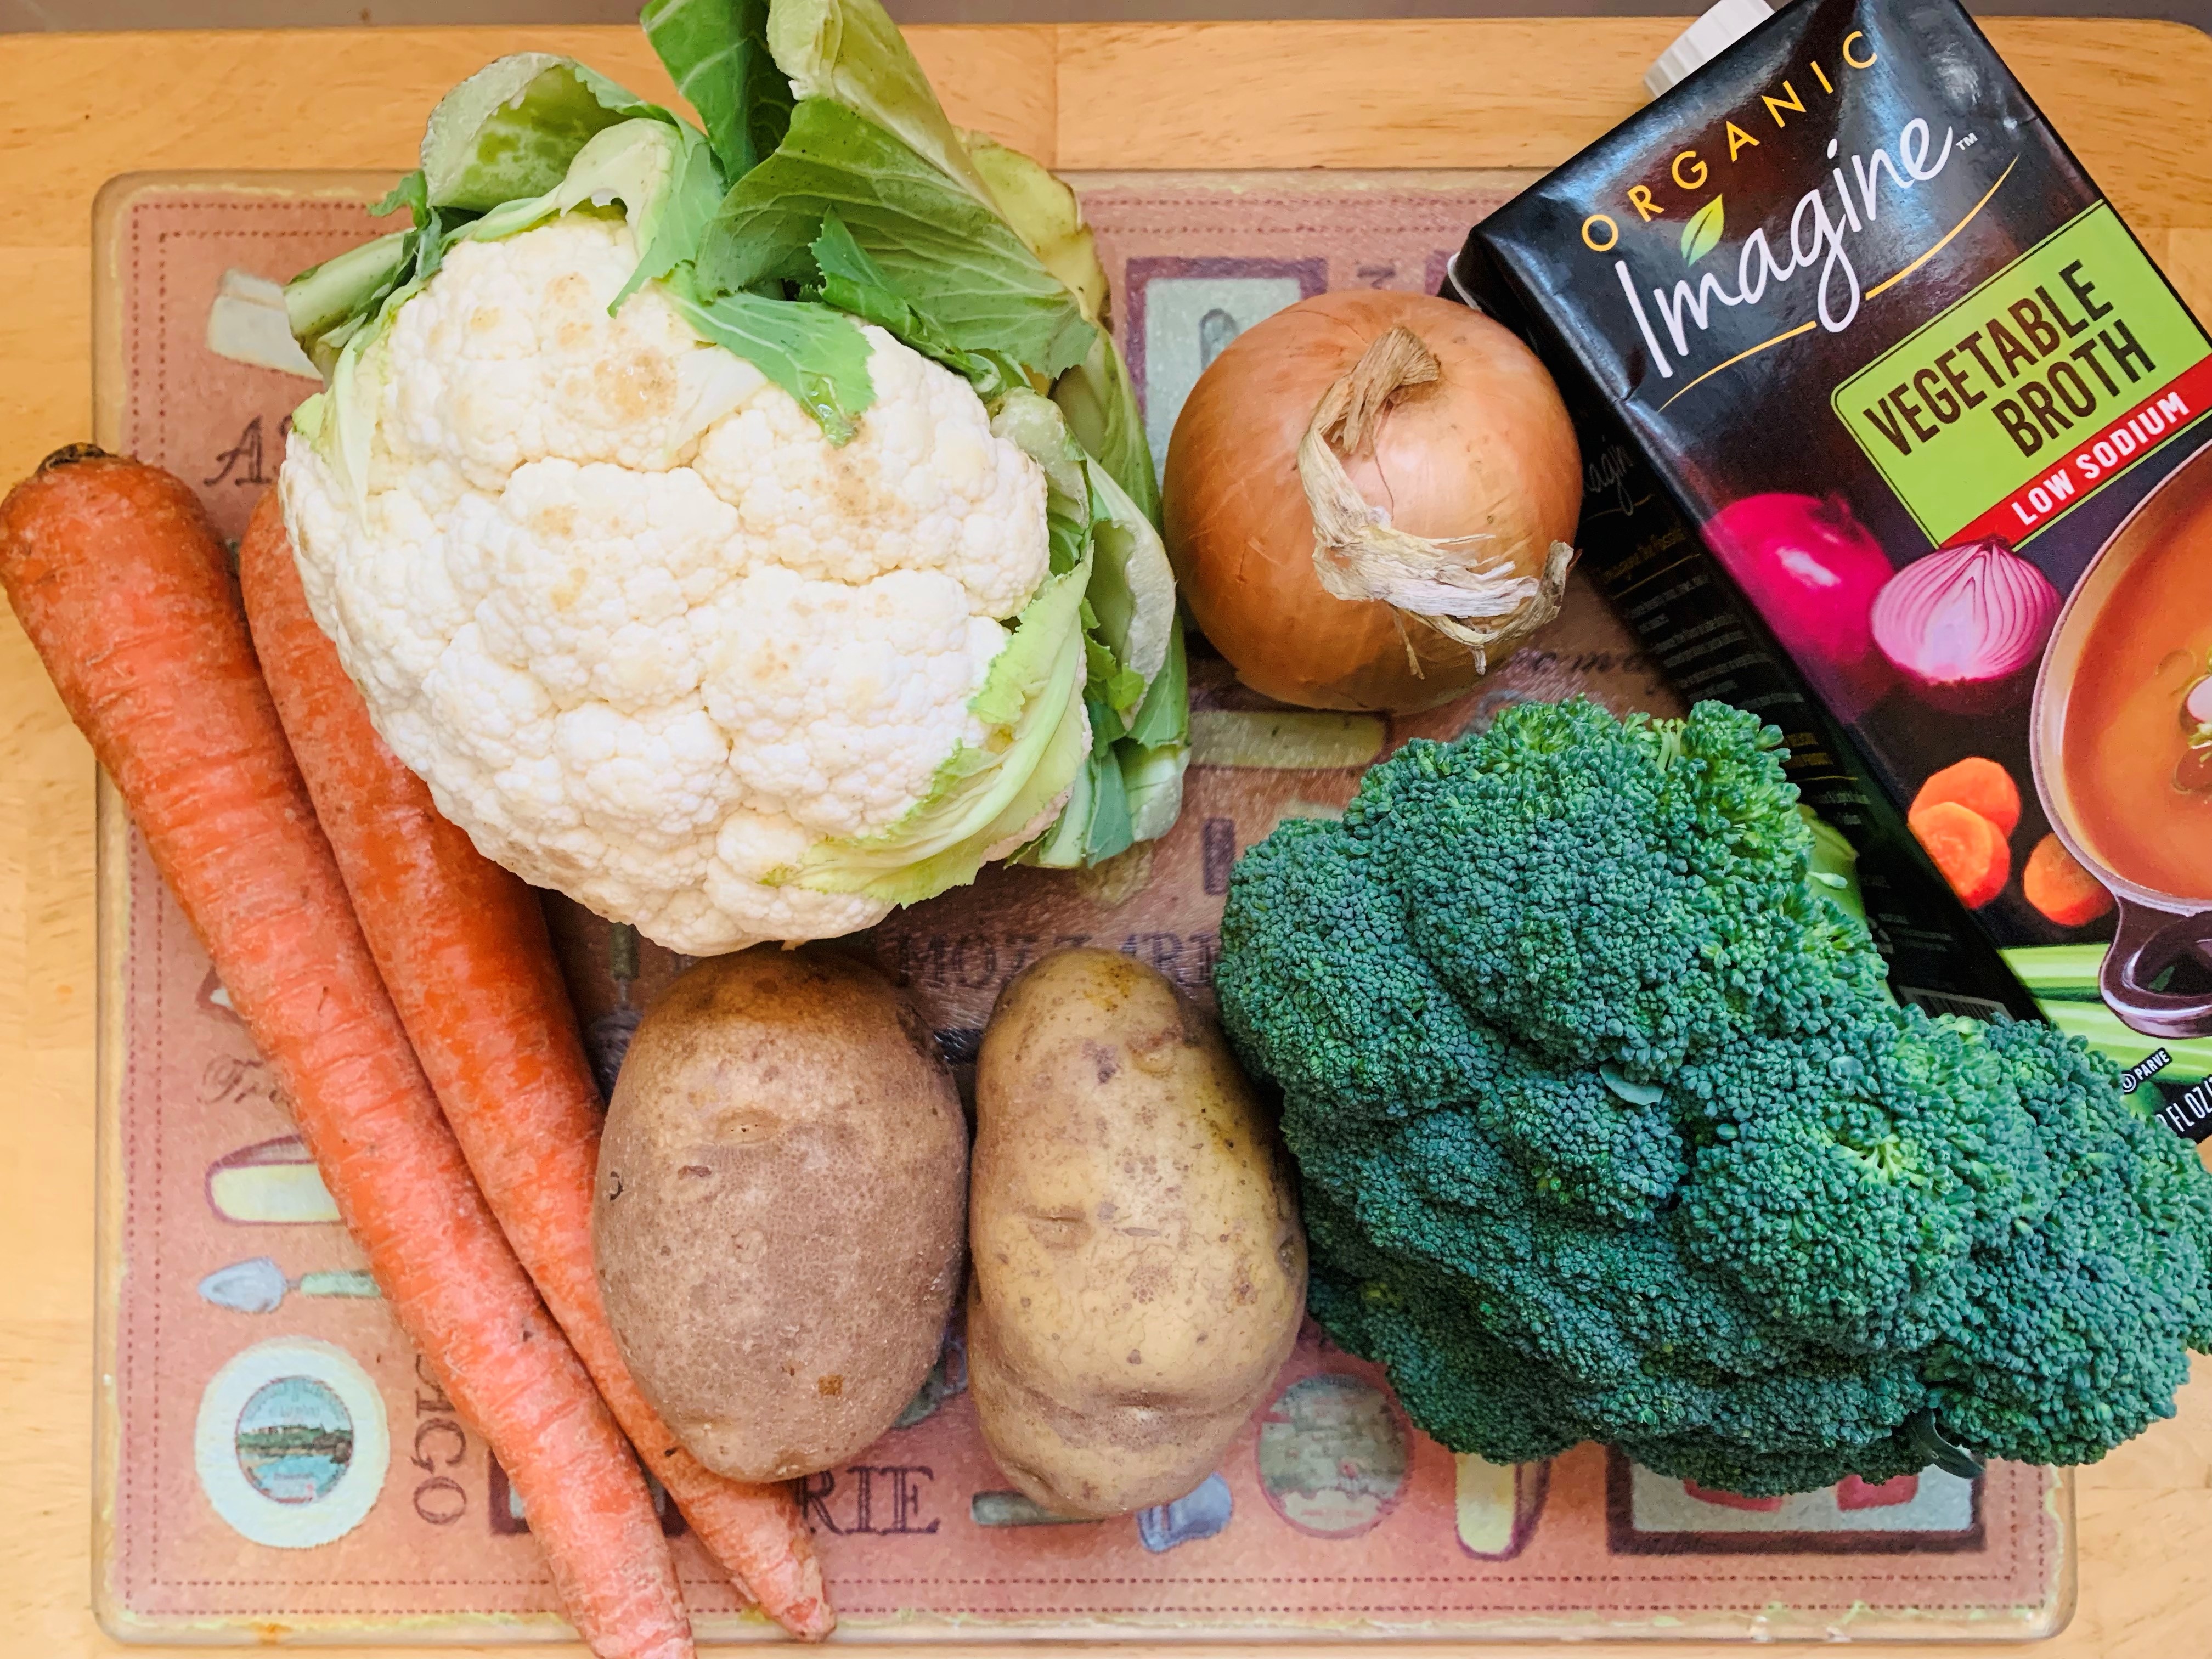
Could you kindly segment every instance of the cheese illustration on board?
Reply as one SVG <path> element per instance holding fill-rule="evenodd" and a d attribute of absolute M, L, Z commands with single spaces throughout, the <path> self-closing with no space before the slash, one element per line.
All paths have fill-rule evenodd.
<path fill-rule="evenodd" d="M 215 1214 L 227 1221 L 244 1224 L 298 1224 L 339 1222 L 339 1212 L 304 1145 L 294 1135 L 283 1135 L 238 1148 L 210 1164 L 205 1176 L 206 1200 Z"/>
<path fill-rule="evenodd" d="M 1512 1559 L 1526 1547 L 1542 1515 L 1550 1480 L 1551 1461 L 1533 1463 L 1498 1464 L 1473 1455 L 1455 1455 L 1455 1513 L 1456 1534 L 1463 1549 L 1478 1559 L 1500 1561 Z"/>

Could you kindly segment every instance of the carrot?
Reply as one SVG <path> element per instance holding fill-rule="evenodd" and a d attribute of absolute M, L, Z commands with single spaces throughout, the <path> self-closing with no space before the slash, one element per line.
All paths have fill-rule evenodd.
<path fill-rule="evenodd" d="M 2055 834 L 2045 834 L 2033 850 L 2022 871 L 2022 890 L 2029 902 L 2050 921 L 2063 927 L 2079 927 L 2099 919 L 2112 910 L 2114 902 L 2109 891 L 2071 855 Z"/>
<path fill-rule="evenodd" d="M 1911 811 L 1944 802 L 1954 803 L 1974 811 L 1994 825 L 2001 835 L 2008 839 L 2018 825 L 2022 808 L 2018 787 L 2008 770 L 1997 762 L 1982 757 L 1970 757 L 1931 775 L 1917 793 Z"/>
<path fill-rule="evenodd" d="M 1938 801 L 1917 808 L 1909 815 L 1909 826 L 1959 897 L 1970 908 L 1978 908 L 1997 897 L 2009 878 L 2009 852 L 2007 840 L 1992 822 L 1955 801 Z"/>
<path fill-rule="evenodd" d="M 191 490 L 166 471 L 86 447 L 57 452 L 0 504 L 0 580 L 69 710 L 128 805 L 156 865 L 210 955 L 234 1006 L 291 1100 L 299 1131 L 395 1313 L 461 1413 L 482 1431 L 525 1499 L 568 1613 L 599 1654 L 629 1659 L 689 1659 L 694 1651 L 681 1592 L 641 1475 L 581 1364 L 547 1314 L 477 1190 L 378 975 L 255 662 L 220 543 Z"/>
<path fill-rule="evenodd" d="M 258 502 L 240 550 L 240 579 L 262 669 L 369 945 L 407 1033 L 495 1217 L 621 1425 L 707 1547 L 793 1634 L 817 1640 L 835 1627 L 812 1544 L 793 1487 L 732 1482 L 707 1469 L 682 1448 L 633 1381 L 605 1315 L 594 1265 L 590 1224 L 600 1125 L 598 1093 L 535 893 L 520 879 L 479 854 L 465 834 L 438 813 L 428 788 L 381 741 L 333 646 L 310 615 L 275 490 Z"/>

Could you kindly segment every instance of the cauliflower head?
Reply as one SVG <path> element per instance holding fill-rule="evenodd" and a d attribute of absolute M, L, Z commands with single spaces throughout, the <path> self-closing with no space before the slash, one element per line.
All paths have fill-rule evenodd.
<path fill-rule="evenodd" d="M 875 396 L 852 441 L 836 447 L 798 400 L 745 360 L 703 338 L 653 284 L 608 310 L 640 258 L 626 219 L 580 210 L 501 240 L 459 242 L 376 347 L 368 460 L 357 492 L 313 444 L 293 446 L 281 477 L 284 505 L 310 601 L 389 744 L 488 856 L 687 954 L 847 933 L 877 921 L 890 906 L 864 893 L 816 892 L 784 879 L 816 842 L 884 831 L 922 804 L 947 758 L 991 737 L 970 706 L 1048 570 L 1045 475 L 1036 460 L 998 434 L 969 383 L 873 326 L 861 325 Z"/>
<path fill-rule="evenodd" d="M 1007 857 L 1054 867 L 1095 864 L 1173 823 L 1188 747 L 1187 676 L 1141 416 L 1099 311 L 1106 284 L 1072 191 L 1030 161 L 994 148 L 979 166 L 889 21 L 867 0 L 839 0 L 840 30 L 817 0 L 773 0 L 727 15 L 649 6 L 641 21 L 674 80 L 698 98 L 702 128 L 567 58 L 526 52 L 496 60 L 451 90 L 428 118 L 420 161 L 378 210 L 408 210 L 411 223 L 300 274 L 284 291 L 290 330 L 325 385 L 295 412 L 280 489 L 308 599 L 384 738 L 488 856 L 687 954 L 851 933 Z"/>

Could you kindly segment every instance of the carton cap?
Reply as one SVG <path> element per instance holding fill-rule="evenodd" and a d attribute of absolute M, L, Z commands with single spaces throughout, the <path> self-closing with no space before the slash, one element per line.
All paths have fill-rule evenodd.
<path fill-rule="evenodd" d="M 1788 0 L 1721 0 L 1705 12 L 1664 51 L 1644 76 L 1644 85 L 1653 99 L 1660 96 L 1757 27 Z"/>

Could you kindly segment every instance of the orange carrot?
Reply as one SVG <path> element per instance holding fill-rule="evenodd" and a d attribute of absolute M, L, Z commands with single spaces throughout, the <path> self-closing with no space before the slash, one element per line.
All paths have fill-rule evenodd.
<path fill-rule="evenodd" d="M 2002 890 L 2009 877 L 2009 853 L 2007 840 L 1994 823 L 1974 811 L 1954 801 L 1938 801 L 1917 808 L 1909 815 L 1909 826 L 1956 894 L 1969 908 L 1978 908 L 1990 902 Z"/>
<path fill-rule="evenodd" d="M 155 861 L 210 955 L 235 1008 L 291 1100 L 299 1130 L 393 1310 L 461 1413 L 483 1433 L 523 1497 L 568 1613 L 598 1654 L 629 1659 L 690 1659 L 689 1618 L 644 1481 L 584 1368 L 550 1318 L 477 1191 L 378 975 L 253 657 L 221 544 L 191 491 L 161 470 L 80 446 L 55 453 L 0 504 L 0 580 L 72 716 L 128 804 Z"/>
<path fill-rule="evenodd" d="M 708 1547 L 793 1634 L 817 1640 L 835 1628 L 817 1557 L 792 1486 L 736 1483 L 708 1471 L 681 1447 L 634 1382 L 606 1317 L 594 1267 L 590 1220 L 600 1124 L 597 1091 L 536 896 L 522 881 L 478 853 L 465 834 L 437 812 L 428 788 L 380 740 L 332 645 L 310 615 L 275 490 L 259 501 L 240 550 L 240 579 L 263 671 L 372 951 L 416 1051 L 494 1213 L 622 1425 Z"/>
<path fill-rule="evenodd" d="M 2002 836 L 2009 838 L 2018 825 L 2022 805 L 2018 787 L 2010 773 L 1998 762 L 1980 757 L 1970 757 L 1929 775 L 1912 801 L 1912 811 L 1942 802 L 1954 803 L 1972 811 L 1993 824 Z"/>
<path fill-rule="evenodd" d="M 2055 834 L 2046 834 L 2033 848 L 2022 871 L 2022 890 L 2029 902 L 2050 921 L 2062 927 L 2078 927 L 2099 919 L 2112 910 L 2114 902 L 2109 891 L 2071 855 Z"/>

